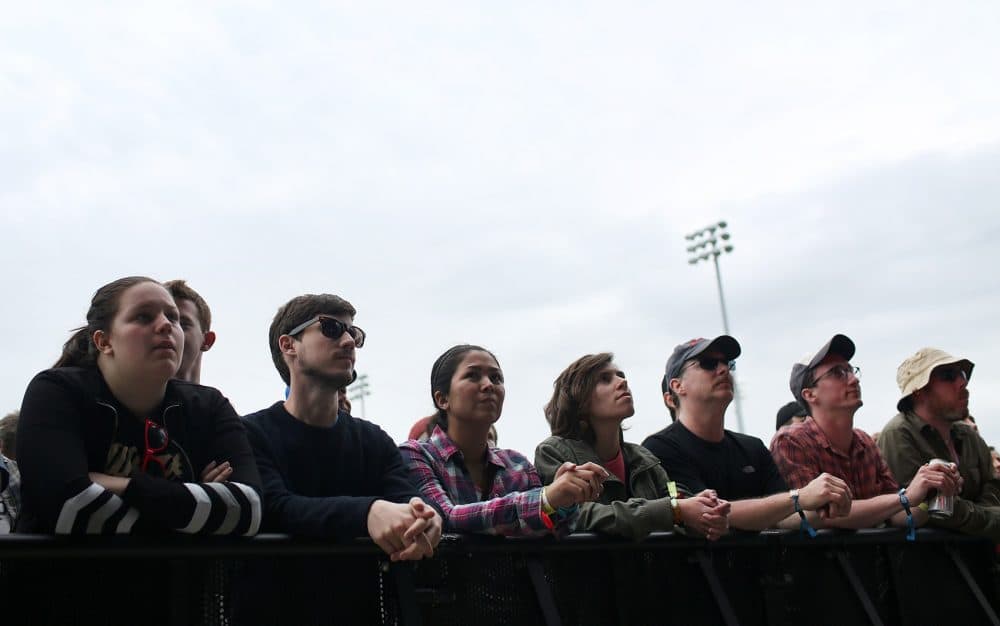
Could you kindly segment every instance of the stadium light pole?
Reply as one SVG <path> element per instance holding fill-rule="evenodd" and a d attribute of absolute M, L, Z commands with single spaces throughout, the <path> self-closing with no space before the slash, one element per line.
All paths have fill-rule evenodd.
<path fill-rule="evenodd" d="M 349 399 L 353 402 L 360 400 L 361 410 L 361 415 L 362 419 L 366 419 L 365 414 L 365 398 L 371 395 L 369 388 L 367 374 L 361 374 L 353 384 L 349 385 L 350 392 Z"/>
<path fill-rule="evenodd" d="M 701 262 L 711 260 L 714 266 L 719 296 L 724 330 L 725 334 L 730 335 L 728 319 L 719 266 L 719 257 L 723 254 L 732 252 L 734 248 L 730 242 L 731 236 L 726 230 L 728 224 L 724 221 L 720 221 L 685 235 L 685 239 L 691 244 L 686 248 L 688 253 L 692 255 L 688 260 L 689 264 L 695 265 Z M 735 406 L 739 431 L 745 433 L 741 405 L 741 399 L 734 372 L 733 377 Z"/>

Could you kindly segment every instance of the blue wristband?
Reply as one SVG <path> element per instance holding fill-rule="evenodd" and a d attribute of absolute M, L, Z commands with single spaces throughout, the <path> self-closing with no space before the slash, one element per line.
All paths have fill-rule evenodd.
<path fill-rule="evenodd" d="M 792 499 L 795 511 L 800 516 L 800 531 L 804 534 L 808 534 L 811 538 L 815 538 L 817 534 L 816 530 L 810 525 L 799 503 L 799 494 L 797 489 L 793 489 L 789 492 Z"/>
<path fill-rule="evenodd" d="M 900 502 L 907 516 L 907 529 L 906 540 L 911 541 L 915 541 L 915 526 L 909 500 L 905 493 L 905 488 L 901 488 L 898 493 Z"/>
<path fill-rule="evenodd" d="M 573 504 L 572 506 L 566 507 L 558 507 L 556 514 L 560 519 L 565 519 L 570 517 L 576 513 L 579 508 L 579 504 Z"/>

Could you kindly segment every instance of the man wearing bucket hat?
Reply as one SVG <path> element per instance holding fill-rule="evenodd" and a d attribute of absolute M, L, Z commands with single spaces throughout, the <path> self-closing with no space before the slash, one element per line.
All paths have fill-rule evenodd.
<path fill-rule="evenodd" d="M 899 413 L 888 422 L 879 441 L 881 451 L 896 478 L 905 485 L 930 459 L 941 459 L 956 463 L 962 479 L 960 492 L 956 494 L 951 515 L 932 515 L 930 524 L 1000 541 L 1000 507 L 1000 481 L 994 476 L 989 448 L 980 436 L 964 421 L 968 414 L 969 392 L 967 388 L 974 366 L 968 359 L 957 358 L 937 348 L 923 348 L 902 362 L 897 371 L 897 381 L 902 395 L 896 406 Z"/>
<path fill-rule="evenodd" d="M 647 438 L 642 444 L 657 456 L 669 475 L 692 492 L 713 488 L 720 498 L 731 501 L 730 526 L 741 529 L 760 530 L 776 526 L 798 527 L 801 521 L 796 511 L 808 512 L 808 518 L 815 518 L 820 514 L 845 515 L 851 508 L 850 494 L 844 481 L 829 475 L 818 476 L 795 492 L 790 492 L 762 441 L 751 436 L 724 429 L 725 412 L 735 396 L 731 372 L 741 351 L 739 343 L 732 337 L 724 335 L 711 340 L 699 338 L 678 345 L 667 362 L 662 386 L 665 403 L 677 417 L 671 425 Z"/>
<path fill-rule="evenodd" d="M 806 421 L 780 430 L 772 440 L 771 452 L 783 476 L 791 487 L 802 486 L 824 471 L 841 476 L 847 481 L 854 497 L 850 514 L 845 517 L 827 520 L 825 525 L 846 528 L 863 528 L 877 526 L 888 520 L 894 525 L 910 528 L 909 538 L 913 539 L 912 529 L 926 522 L 926 513 L 917 507 L 932 489 L 954 490 L 958 473 L 944 466 L 922 466 L 905 489 L 900 489 L 871 437 L 853 425 L 854 415 L 862 403 L 858 369 L 848 362 L 855 354 L 854 342 L 843 334 L 836 334 L 814 354 L 808 354 L 792 366 L 789 388 L 810 416 Z"/>

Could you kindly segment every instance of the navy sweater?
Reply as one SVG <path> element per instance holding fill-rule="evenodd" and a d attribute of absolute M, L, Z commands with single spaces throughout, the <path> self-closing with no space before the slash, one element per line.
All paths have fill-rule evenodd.
<path fill-rule="evenodd" d="M 264 498 L 264 530 L 306 536 L 344 539 L 367 536 L 367 515 L 372 504 L 377 498 L 403 504 L 420 495 L 411 482 L 395 442 L 376 425 L 341 412 L 335 425 L 329 428 L 313 426 L 297 420 L 285 410 L 283 402 L 278 402 L 267 409 L 248 415 L 244 419 L 261 476 Z"/>

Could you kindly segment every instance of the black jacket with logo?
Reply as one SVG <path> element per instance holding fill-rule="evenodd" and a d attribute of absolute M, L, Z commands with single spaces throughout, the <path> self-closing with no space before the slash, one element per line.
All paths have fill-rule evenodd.
<path fill-rule="evenodd" d="M 155 454 L 163 468 L 155 475 L 139 469 L 146 454 L 145 421 L 131 414 L 112 394 L 98 368 L 65 367 L 43 371 L 30 382 L 22 404 L 17 449 L 22 478 L 22 510 L 17 523 L 17 532 L 68 534 L 106 534 L 172 530 L 186 533 L 248 535 L 256 534 L 261 520 L 260 479 L 243 425 L 228 400 L 213 388 L 173 380 L 168 383 L 164 400 L 153 419 L 167 430 L 169 444 Z M 198 476 L 211 461 L 229 461 L 235 470 L 225 483 L 201 483 Z M 127 477 L 131 479 L 121 498 L 90 480 L 89 471 Z"/>

